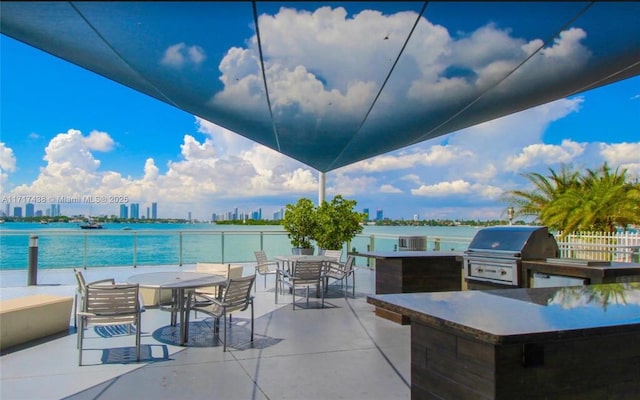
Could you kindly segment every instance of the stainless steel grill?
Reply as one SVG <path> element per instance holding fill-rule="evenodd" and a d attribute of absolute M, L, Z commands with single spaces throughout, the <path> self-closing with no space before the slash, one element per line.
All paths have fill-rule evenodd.
<path fill-rule="evenodd" d="M 523 260 L 541 260 L 558 256 L 558 246 L 556 240 L 548 231 L 547 227 L 531 226 L 498 226 L 480 229 L 472 240 L 464 256 L 464 273 L 469 289 L 478 289 L 506 287 L 523 287 L 521 280 L 521 264 Z"/>

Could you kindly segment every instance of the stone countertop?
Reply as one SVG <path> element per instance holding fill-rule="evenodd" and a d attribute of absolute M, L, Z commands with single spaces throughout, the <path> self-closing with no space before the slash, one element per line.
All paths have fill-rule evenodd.
<path fill-rule="evenodd" d="M 615 273 L 614 271 L 635 271 L 640 274 L 640 264 L 636 263 L 620 262 L 614 261 L 603 263 L 596 262 L 592 265 L 588 265 L 589 260 L 582 260 L 585 262 L 581 264 L 580 260 L 570 259 L 554 259 L 554 261 L 549 261 L 547 258 L 542 260 L 526 260 L 522 262 L 524 266 L 530 267 L 535 266 L 539 268 L 545 267 L 550 270 L 554 269 L 591 271 L 599 271 Z"/>
<path fill-rule="evenodd" d="M 357 253 L 358 256 L 378 258 L 414 258 L 437 257 L 464 257 L 464 251 L 379 251 L 381 252 L 373 251 L 369 252 L 361 252 Z"/>
<path fill-rule="evenodd" d="M 629 283 L 607 284 L 557 288 L 480 290 L 443 292 L 387 294 L 368 296 L 367 303 L 408 316 L 411 320 L 493 344 L 546 340 L 575 337 L 577 338 L 605 333 L 637 331 L 640 335 L 640 282 Z"/>

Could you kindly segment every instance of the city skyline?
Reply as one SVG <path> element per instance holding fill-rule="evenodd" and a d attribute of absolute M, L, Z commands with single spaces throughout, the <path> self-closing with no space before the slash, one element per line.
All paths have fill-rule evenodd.
<path fill-rule="evenodd" d="M 22 206 L 12 206 L 8 203 L 5 203 L 5 207 L 0 211 L 0 217 L 17 218 L 66 216 L 67 217 L 78 217 L 82 216 L 87 218 L 96 217 L 127 219 L 148 219 L 152 220 L 161 219 L 171 219 L 169 218 L 162 218 L 157 215 L 158 206 L 158 202 L 153 202 L 145 208 L 147 212 L 141 218 L 139 211 L 140 203 L 122 204 L 118 205 L 118 213 L 95 215 L 75 214 L 69 215 L 61 211 L 60 204 L 40 204 L 46 208 L 36 209 L 36 204 L 32 203 L 26 203 L 24 208 L 26 212 L 22 215 Z M 250 211 L 242 211 L 237 208 L 220 213 L 212 212 L 209 219 L 202 220 L 205 222 L 212 222 L 230 220 L 241 220 L 245 219 L 260 220 L 281 220 L 286 211 L 286 207 L 283 207 L 278 210 L 274 211 L 271 218 L 266 217 L 262 212 L 261 208 Z M 382 209 L 376 209 L 375 218 L 372 219 L 368 208 L 363 208 L 360 212 L 365 215 L 365 221 L 380 221 L 384 219 L 384 213 Z M 191 220 L 191 213 L 188 213 L 186 220 Z M 418 214 L 413 214 L 413 220 L 416 220 Z"/>

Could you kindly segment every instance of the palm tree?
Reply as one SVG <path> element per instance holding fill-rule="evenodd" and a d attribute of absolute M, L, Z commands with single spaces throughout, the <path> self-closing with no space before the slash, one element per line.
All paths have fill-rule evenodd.
<path fill-rule="evenodd" d="M 612 171 L 605 162 L 602 167 L 595 170 L 588 169 L 585 175 L 563 168 L 558 175 L 551 169 L 549 179 L 537 173 L 524 174 L 534 185 L 535 189 L 531 191 L 510 191 L 507 200 L 518 207 L 516 212 L 521 215 L 532 215 L 537 217 L 541 223 L 553 229 L 560 230 L 565 235 L 571 232 L 582 230 L 613 231 L 619 226 L 626 227 L 628 224 L 640 223 L 640 185 L 627 183 L 626 169 Z"/>
<path fill-rule="evenodd" d="M 575 171 L 571 171 L 568 167 L 563 166 L 558 174 L 551 168 L 549 168 L 550 176 L 546 177 L 538 173 L 532 172 L 520 175 L 526 178 L 534 185 L 534 189 L 530 191 L 518 190 L 508 191 L 505 200 L 509 203 L 515 205 L 515 215 L 539 217 L 543 210 L 556 198 L 562 193 L 572 188 L 579 186 L 579 173 Z"/>
<path fill-rule="evenodd" d="M 616 230 L 616 226 L 625 226 L 638 221 L 640 214 L 640 197 L 639 193 L 640 187 L 626 182 L 626 169 L 612 171 L 606 162 L 599 170 L 587 170 L 587 175 L 581 180 L 584 187 L 584 198 L 583 202 L 584 212 L 580 210 L 576 211 L 584 214 L 585 221 L 590 221 L 590 226 L 598 230 L 603 230 L 612 232 Z"/>

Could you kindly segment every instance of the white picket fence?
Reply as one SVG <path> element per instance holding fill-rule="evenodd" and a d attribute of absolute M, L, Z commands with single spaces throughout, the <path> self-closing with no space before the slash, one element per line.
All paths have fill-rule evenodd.
<path fill-rule="evenodd" d="M 603 261 L 635 262 L 640 262 L 640 232 L 579 232 L 568 234 L 564 239 L 560 240 L 561 232 L 555 234 L 560 252 L 560 257 Z"/>

